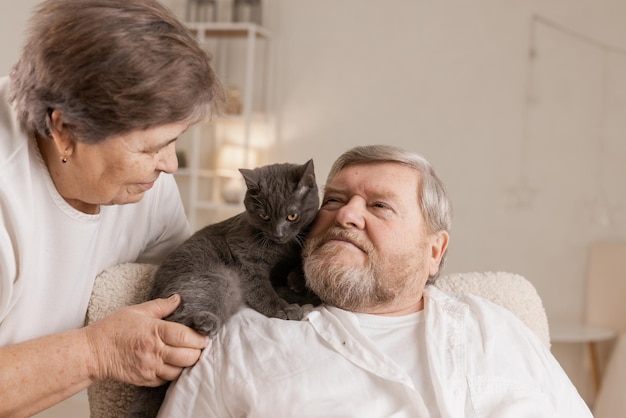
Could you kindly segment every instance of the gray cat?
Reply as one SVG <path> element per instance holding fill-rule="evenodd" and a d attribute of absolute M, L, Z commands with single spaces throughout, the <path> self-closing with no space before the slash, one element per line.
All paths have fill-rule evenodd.
<path fill-rule="evenodd" d="M 246 305 L 269 317 L 298 320 L 303 316 L 302 308 L 295 303 L 319 305 L 319 299 L 306 288 L 300 254 L 303 240 L 319 209 L 319 196 L 314 171 L 313 160 L 301 165 L 285 163 L 269 165 L 253 169 L 240 169 L 247 186 L 244 202 L 245 211 L 224 221 L 207 226 L 197 232 L 167 257 L 156 271 L 150 299 L 167 297 L 175 293 L 181 294 L 181 305 L 166 319 L 184 324 L 205 335 L 213 336 L 229 318 Z M 130 417 L 154 417 L 157 413 L 168 385 L 157 388 L 138 388 L 138 394 L 131 407 Z"/>

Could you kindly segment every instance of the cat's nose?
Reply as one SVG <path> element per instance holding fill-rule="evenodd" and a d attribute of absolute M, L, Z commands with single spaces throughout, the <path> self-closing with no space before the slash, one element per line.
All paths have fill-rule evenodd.
<path fill-rule="evenodd" d="M 279 243 L 283 243 L 289 240 L 289 236 L 288 232 L 289 232 L 287 229 L 288 225 L 277 225 L 274 229 L 274 237 L 275 241 Z"/>

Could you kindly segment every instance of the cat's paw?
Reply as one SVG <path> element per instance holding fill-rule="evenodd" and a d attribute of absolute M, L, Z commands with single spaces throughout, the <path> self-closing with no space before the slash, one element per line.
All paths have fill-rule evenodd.
<path fill-rule="evenodd" d="M 302 319 L 304 315 L 304 311 L 301 306 L 300 306 L 296 304 L 290 304 L 283 308 L 286 318 L 283 319 L 294 320 L 300 320 Z"/>
<path fill-rule="evenodd" d="M 217 316 L 211 312 L 207 311 L 195 312 L 191 317 L 189 326 L 197 331 L 201 334 L 212 337 L 219 331 L 222 325 L 223 321 Z"/>
<path fill-rule="evenodd" d="M 275 312 L 276 313 L 270 316 L 272 316 L 279 319 L 287 320 L 288 318 L 287 314 L 286 312 L 282 310 L 279 310 Z"/>

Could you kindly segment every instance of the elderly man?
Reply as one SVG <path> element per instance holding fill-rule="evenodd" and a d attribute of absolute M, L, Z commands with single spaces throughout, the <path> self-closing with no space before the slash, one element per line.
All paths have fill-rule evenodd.
<path fill-rule="evenodd" d="M 390 146 L 366 146 L 350 149 L 335 162 L 328 177 L 322 205 L 304 250 L 304 267 L 309 285 L 325 303 L 308 314 L 302 322 L 269 319 L 247 308 L 238 313 L 204 352 L 196 366 L 187 370 L 170 389 L 159 417 L 481 417 L 591 417 L 589 410 L 551 353 L 525 325 L 508 311 L 478 297 L 447 294 L 428 284 L 440 271 L 449 241 L 450 205 L 444 186 L 424 157 Z"/>

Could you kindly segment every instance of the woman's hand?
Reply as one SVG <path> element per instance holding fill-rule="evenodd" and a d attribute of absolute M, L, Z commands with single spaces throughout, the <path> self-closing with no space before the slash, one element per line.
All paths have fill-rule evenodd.
<path fill-rule="evenodd" d="M 195 364 L 199 357 L 202 349 L 208 345 L 209 338 L 201 335 L 190 328 L 178 323 L 162 320 L 176 309 L 180 302 L 180 295 L 174 295 L 167 299 L 158 299 L 121 309 L 103 319 L 84 328 L 93 360 L 90 364 L 90 376 L 93 381 L 111 379 L 141 386 L 157 386 L 177 378 L 185 367 Z"/>

